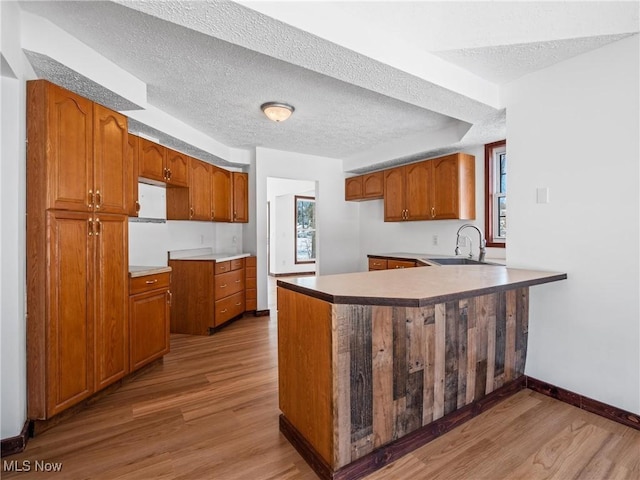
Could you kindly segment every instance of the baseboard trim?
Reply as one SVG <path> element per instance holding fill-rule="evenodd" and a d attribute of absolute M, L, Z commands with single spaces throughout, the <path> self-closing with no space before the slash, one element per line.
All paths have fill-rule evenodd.
<path fill-rule="evenodd" d="M 26 447 L 28 441 L 29 435 L 30 421 L 26 420 L 22 429 L 19 435 L 5 439 L 2 439 L 0 448 L 1 452 L 1 457 L 3 457 L 19 453 L 23 451 Z"/>
<path fill-rule="evenodd" d="M 490 393 L 481 399 L 463 407 L 408 434 L 379 448 L 367 455 L 337 470 L 333 470 L 284 415 L 280 415 L 280 431 L 289 441 L 322 480 L 357 480 L 378 470 L 468 421 L 525 388 L 526 377 L 522 376 Z"/>
<path fill-rule="evenodd" d="M 264 310 L 256 310 L 253 314 L 257 317 L 270 316 L 270 310 L 268 309 Z"/>
<path fill-rule="evenodd" d="M 526 387 L 534 391 L 606 418 L 637 430 L 640 430 L 640 416 L 624 410 L 584 396 L 542 381 L 528 376 L 526 378 Z"/>

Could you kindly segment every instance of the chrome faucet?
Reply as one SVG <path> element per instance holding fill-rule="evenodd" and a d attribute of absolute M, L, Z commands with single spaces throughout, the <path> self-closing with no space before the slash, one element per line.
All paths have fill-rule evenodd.
<path fill-rule="evenodd" d="M 480 240 L 480 248 L 478 260 L 479 262 L 483 262 L 485 258 L 486 252 L 486 240 L 483 233 L 480 228 L 475 225 L 471 224 L 464 224 L 458 229 L 457 234 L 456 240 L 455 255 L 460 255 L 461 253 L 459 242 L 460 242 L 460 233 L 463 229 L 468 228 L 473 228 L 478 232 Z"/>

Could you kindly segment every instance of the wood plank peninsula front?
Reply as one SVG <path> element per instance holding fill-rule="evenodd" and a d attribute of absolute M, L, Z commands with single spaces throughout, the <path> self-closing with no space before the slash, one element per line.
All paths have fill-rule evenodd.
<path fill-rule="evenodd" d="M 501 266 L 444 266 L 297 278 L 278 281 L 278 330 L 280 429 L 321 477 L 329 479 L 356 479 L 374 471 L 487 409 L 501 399 L 523 388 L 527 343 L 529 286 L 567 279 L 566 274 L 505 268 Z"/>

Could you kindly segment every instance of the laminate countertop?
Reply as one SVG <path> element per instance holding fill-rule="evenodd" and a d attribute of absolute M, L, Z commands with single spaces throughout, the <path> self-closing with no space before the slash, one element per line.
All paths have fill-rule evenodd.
<path fill-rule="evenodd" d="M 507 268 L 503 266 L 472 265 L 452 266 L 437 266 L 363 272 L 311 277 L 299 277 L 278 281 L 277 286 L 337 304 L 405 306 L 413 307 L 445 302 L 463 298 L 563 280 L 567 278 L 566 273 Z"/>
<path fill-rule="evenodd" d="M 129 266 L 129 274 L 130 278 L 132 278 L 162 273 L 171 272 L 171 267 L 165 266 Z"/>
<path fill-rule="evenodd" d="M 391 253 L 372 254 L 366 255 L 370 258 L 395 259 L 400 260 L 412 260 L 424 265 L 437 265 L 437 259 L 446 259 L 453 258 L 453 255 L 433 254 L 425 253 L 395 252 Z M 485 261 L 490 264 L 494 264 L 505 265 L 507 261 L 503 258 L 486 258 Z M 462 256 L 459 258 L 472 258 L 468 257 Z M 477 257 L 472 257 L 473 260 L 477 260 Z M 432 258 L 435 262 L 430 261 Z"/>
<path fill-rule="evenodd" d="M 198 249 L 179 250 L 169 251 L 169 260 L 201 261 L 211 261 L 222 262 L 251 256 L 251 253 L 231 253 L 233 252 L 214 253 L 210 247 Z"/>

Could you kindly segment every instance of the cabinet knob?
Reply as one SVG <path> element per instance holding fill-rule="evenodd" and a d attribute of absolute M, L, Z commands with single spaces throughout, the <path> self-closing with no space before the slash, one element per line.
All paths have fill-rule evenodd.
<path fill-rule="evenodd" d="M 95 192 L 96 204 L 95 206 L 98 210 L 102 205 L 102 197 L 99 189 Z"/>
<path fill-rule="evenodd" d="M 193 218 L 194 214 L 194 210 L 193 207 L 190 207 L 190 218 Z"/>
<path fill-rule="evenodd" d="M 431 217 L 434 218 L 435 216 L 435 207 L 431 207 Z"/>
<path fill-rule="evenodd" d="M 88 203 L 90 208 L 93 208 L 94 198 L 94 194 L 92 189 L 90 189 L 88 193 Z"/>
<path fill-rule="evenodd" d="M 88 220 L 88 236 L 92 236 L 93 234 L 93 220 L 94 219 L 90 218 Z"/>

